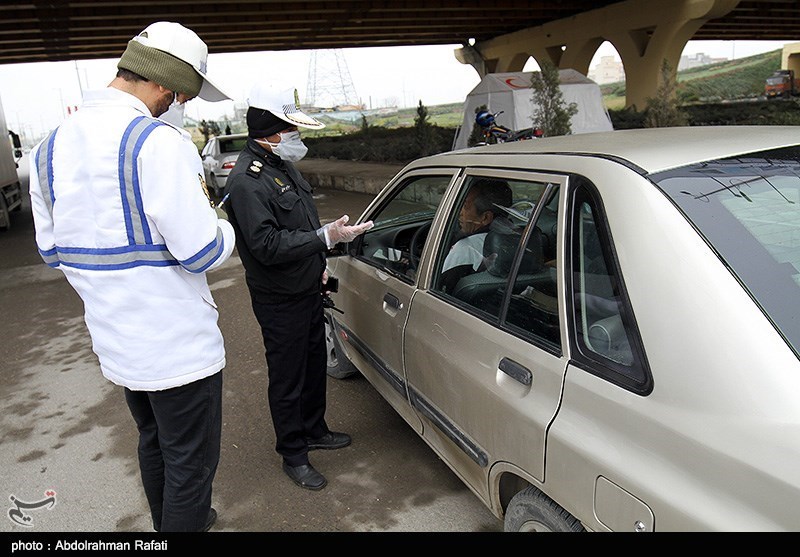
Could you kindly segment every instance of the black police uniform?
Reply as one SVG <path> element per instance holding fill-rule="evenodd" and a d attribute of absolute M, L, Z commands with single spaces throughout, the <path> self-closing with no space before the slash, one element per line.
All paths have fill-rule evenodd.
<path fill-rule="evenodd" d="M 321 227 L 312 195 L 312 188 L 292 164 L 267 151 L 249 138 L 226 182 L 226 188 L 230 196 L 226 206 L 228 217 L 236 233 L 236 245 L 244 267 L 254 313 L 262 329 L 269 377 L 268 398 L 276 436 L 276 450 L 288 465 L 293 467 L 308 464 L 308 440 L 324 436 L 329 430 L 325 421 L 327 373 L 324 316 L 321 292 L 322 275 L 325 268 L 327 245 L 318 231 Z"/>

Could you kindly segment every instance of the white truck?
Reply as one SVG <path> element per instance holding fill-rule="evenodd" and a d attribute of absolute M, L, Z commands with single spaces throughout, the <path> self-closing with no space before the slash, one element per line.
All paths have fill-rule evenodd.
<path fill-rule="evenodd" d="M 22 205 L 22 190 L 17 171 L 19 161 L 22 156 L 20 137 L 12 131 L 8 130 L 2 105 L 0 100 L 0 230 L 8 230 L 11 226 L 10 212 L 20 210 Z"/>

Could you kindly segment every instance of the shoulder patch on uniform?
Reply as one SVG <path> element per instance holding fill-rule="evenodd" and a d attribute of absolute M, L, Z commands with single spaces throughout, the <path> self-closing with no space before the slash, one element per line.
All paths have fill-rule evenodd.
<path fill-rule="evenodd" d="M 263 166 L 261 162 L 257 160 L 252 160 L 245 173 L 252 177 L 259 177 Z"/>

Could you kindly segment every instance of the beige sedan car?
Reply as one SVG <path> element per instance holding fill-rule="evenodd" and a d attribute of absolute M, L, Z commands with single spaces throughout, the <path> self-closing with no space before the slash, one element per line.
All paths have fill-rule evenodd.
<path fill-rule="evenodd" d="M 359 220 L 374 220 L 374 227 L 328 260 L 329 272 L 340 280 L 339 291 L 331 296 L 340 312 L 328 310 L 336 377 L 358 370 L 510 531 L 779 531 L 800 528 L 800 127 L 687 127 L 575 135 L 474 148 L 424 158 L 407 165 L 374 200 Z"/>

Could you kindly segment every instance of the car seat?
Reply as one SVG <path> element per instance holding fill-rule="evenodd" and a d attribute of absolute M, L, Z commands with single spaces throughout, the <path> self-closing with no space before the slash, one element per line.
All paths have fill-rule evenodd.
<path fill-rule="evenodd" d="M 494 314 L 502 301 L 509 275 L 514 264 L 520 241 L 520 233 L 506 227 L 488 231 L 484 242 L 483 251 L 484 257 L 490 262 L 485 270 L 460 279 L 453 291 L 453 296 L 469 304 Z M 536 277 L 543 271 L 542 238 L 541 230 L 537 227 L 532 231 L 532 235 L 526 245 L 514 287 L 515 292 L 533 283 Z"/>

